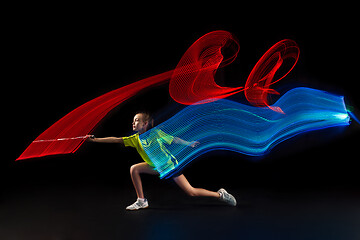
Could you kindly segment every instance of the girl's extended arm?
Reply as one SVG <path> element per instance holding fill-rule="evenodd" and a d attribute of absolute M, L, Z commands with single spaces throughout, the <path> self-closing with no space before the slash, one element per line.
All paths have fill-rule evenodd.
<path fill-rule="evenodd" d="M 123 141 L 124 140 L 120 137 L 112 137 L 98 138 L 94 137 L 96 136 L 92 136 L 87 139 L 89 142 L 106 143 L 119 143 L 124 144 Z"/>
<path fill-rule="evenodd" d="M 186 145 L 190 145 L 191 147 L 195 147 L 199 144 L 201 144 L 197 141 L 195 141 L 189 142 L 184 140 L 177 137 L 174 137 L 173 142 L 179 144 Z"/>

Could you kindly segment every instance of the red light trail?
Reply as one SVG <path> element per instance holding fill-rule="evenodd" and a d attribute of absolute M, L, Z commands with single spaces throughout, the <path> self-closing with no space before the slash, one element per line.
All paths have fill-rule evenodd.
<path fill-rule="evenodd" d="M 87 136 L 111 110 L 126 100 L 137 94 L 142 90 L 157 85 L 169 82 L 169 93 L 174 100 L 182 104 L 190 105 L 200 101 L 204 103 L 213 101 L 220 98 L 224 98 L 243 91 L 247 99 L 252 105 L 260 107 L 268 106 L 268 94 L 277 93 L 269 87 L 285 77 L 294 67 L 299 57 L 299 48 L 293 40 L 282 40 L 270 48 L 259 60 L 251 72 L 244 87 L 223 87 L 216 84 L 214 77 L 218 68 L 226 66 L 235 60 L 240 50 L 240 45 L 230 32 L 218 30 L 208 33 L 203 36 L 193 43 L 181 58 L 175 69 L 153 76 L 146 78 L 109 92 L 85 103 L 64 116 L 41 134 L 30 144 L 17 160 L 40 157 L 51 155 L 74 153 L 82 144 L 86 140 Z M 275 73 L 279 70 L 285 61 L 293 59 L 285 74 L 274 80 Z M 272 110 L 281 112 L 281 108 L 272 108 Z M 223 56 L 226 50 L 228 56 Z"/>

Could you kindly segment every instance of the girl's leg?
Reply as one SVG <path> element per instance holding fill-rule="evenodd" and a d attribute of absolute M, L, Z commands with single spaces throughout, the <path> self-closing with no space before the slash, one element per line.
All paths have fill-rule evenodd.
<path fill-rule="evenodd" d="M 215 192 L 200 188 L 196 188 L 192 187 L 188 181 L 183 174 L 181 175 L 173 178 L 177 185 L 190 196 L 206 196 L 211 197 L 220 198 L 220 194 L 216 192 Z"/>
<path fill-rule="evenodd" d="M 158 172 L 156 171 L 147 164 L 148 163 L 143 162 L 143 163 L 136 164 L 131 166 L 130 171 L 131 178 L 137 194 L 138 199 L 139 198 L 144 198 L 143 190 L 140 175 L 141 173 L 145 173 L 154 175 L 158 175 Z"/>

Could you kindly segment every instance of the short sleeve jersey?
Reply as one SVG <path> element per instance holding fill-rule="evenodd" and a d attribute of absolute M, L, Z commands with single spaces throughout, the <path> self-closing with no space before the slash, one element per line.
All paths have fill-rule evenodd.
<path fill-rule="evenodd" d="M 173 136 L 167 134 L 162 131 L 157 129 L 158 130 L 155 130 L 156 141 L 153 141 L 154 135 L 152 135 L 151 139 L 144 139 L 142 144 L 139 137 L 139 133 L 137 133 L 128 137 L 123 137 L 123 141 L 125 146 L 126 147 L 130 146 L 135 148 L 144 161 L 152 167 L 155 167 L 154 163 L 151 160 L 144 150 L 143 145 L 147 146 L 152 143 L 156 143 L 157 147 L 161 149 L 162 154 L 166 155 L 168 159 L 167 164 L 172 164 L 171 159 L 172 155 L 171 154 L 166 148 L 163 143 L 165 143 L 170 145 L 172 142 L 174 138 Z"/>
<path fill-rule="evenodd" d="M 137 133 L 128 137 L 122 137 L 125 147 L 131 147 L 135 148 L 144 161 L 152 167 L 154 167 L 154 165 L 148 156 L 145 152 L 141 144 L 139 137 L 139 133 Z"/>

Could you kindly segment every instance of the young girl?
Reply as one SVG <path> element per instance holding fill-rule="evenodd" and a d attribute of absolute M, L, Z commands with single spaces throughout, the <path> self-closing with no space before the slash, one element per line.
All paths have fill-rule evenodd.
<path fill-rule="evenodd" d="M 144 196 L 140 174 L 144 173 L 154 175 L 160 175 L 154 168 L 154 165 L 143 149 L 138 136 L 153 127 L 153 120 L 149 113 L 143 112 L 139 112 L 134 117 L 132 125 L 133 129 L 137 133 L 128 137 L 113 137 L 97 138 L 92 136 L 87 140 L 91 142 L 108 143 L 119 143 L 126 147 L 130 146 L 135 148 L 142 158 L 144 162 L 133 165 L 130 169 L 130 175 L 138 197 L 136 202 L 126 208 L 128 210 L 137 210 L 143 208 L 147 208 L 149 205 L 147 200 Z M 205 189 L 192 187 L 183 174 L 172 178 L 175 182 L 183 191 L 190 196 L 205 196 L 217 198 L 232 206 L 236 206 L 236 199 L 224 189 L 222 188 L 216 192 L 210 191 Z M 169 136 L 168 140 L 169 144 L 179 144 L 188 145 L 195 148 L 200 143 L 196 141 L 192 142 L 188 142 L 177 137 Z"/>

